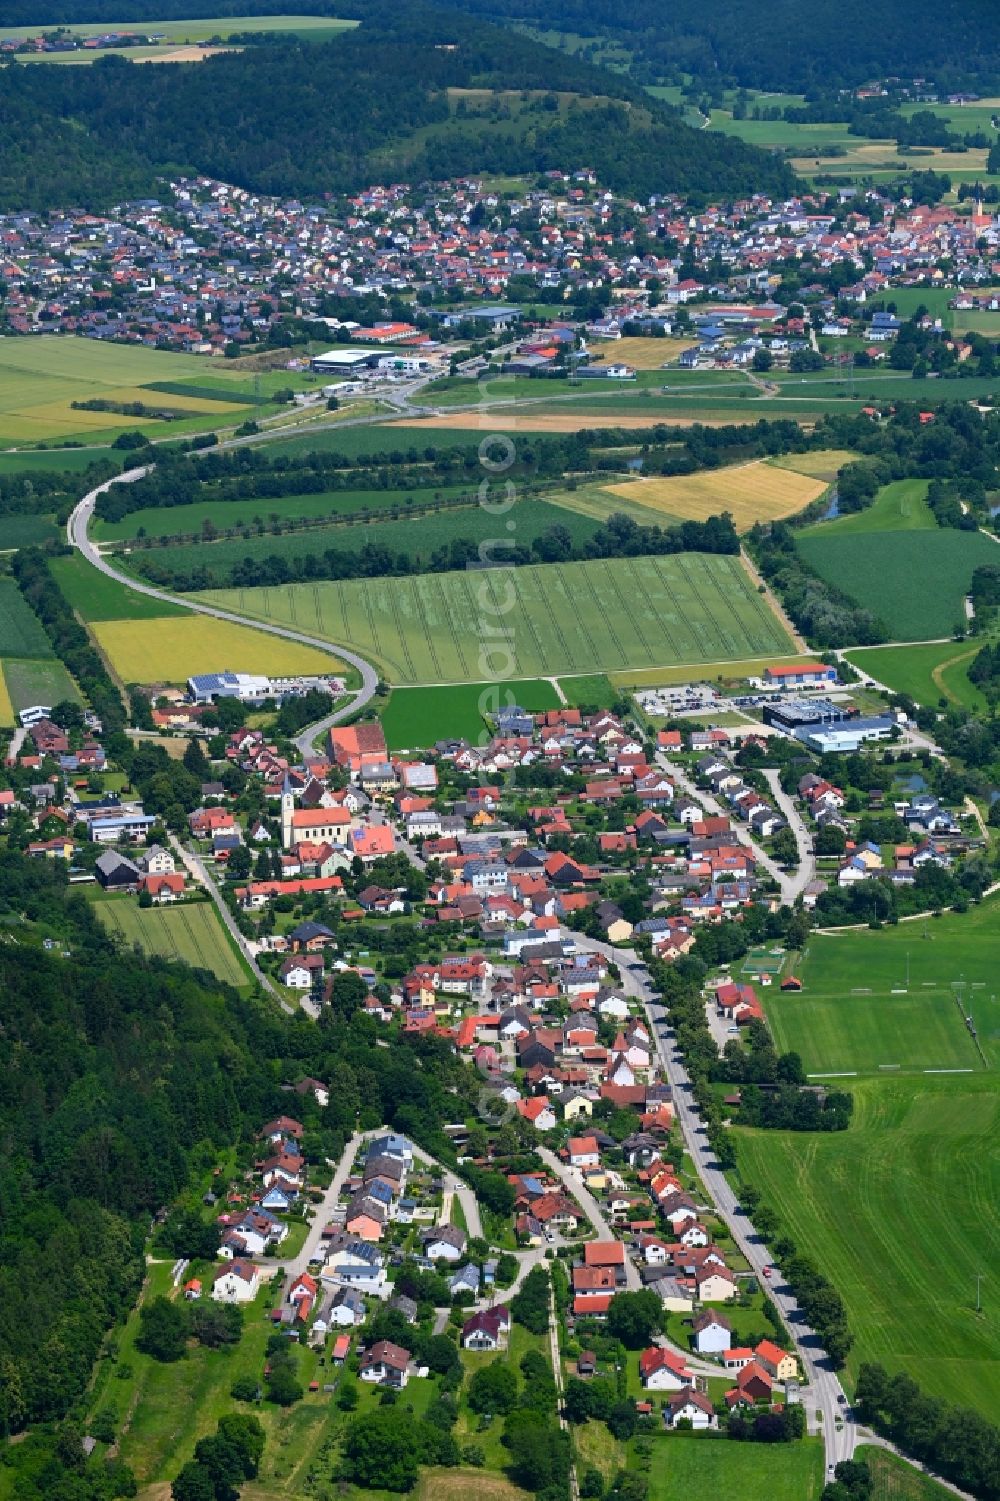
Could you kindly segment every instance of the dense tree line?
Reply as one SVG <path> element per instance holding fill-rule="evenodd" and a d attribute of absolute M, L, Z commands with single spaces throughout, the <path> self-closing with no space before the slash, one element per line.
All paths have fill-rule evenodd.
<path fill-rule="evenodd" d="M 59 588 L 43 554 L 38 549 L 30 548 L 16 552 L 11 566 L 22 595 L 40 619 L 58 657 L 62 660 L 98 715 L 106 732 L 113 733 L 122 729 L 126 721 L 125 709 L 118 691 L 102 659 Z"/>
<path fill-rule="evenodd" d="M 834 1367 L 842 1368 L 854 1341 L 848 1326 L 846 1312 L 840 1294 L 807 1257 L 801 1255 L 774 1215 L 761 1199 L 753 1185 L 743 1184 L 740 1191 L 742 1203 L 761 1235 L 771 1244 L 773 1253 L 782 1270 L 807 1323 L 814 1329 Z"/>
<path fill-rule="evenodd" d="M 482 170 L 539 171 L 587 161 L 609 187 L 640 196 L 671 190 L 731 195 L 763 189 L 786 192 L 795 180 L 785 163 L 732 137 L 701 137 L 630 80 L 477 19 L 411 5 L 404 10 L 375 7 L 357 28 L 323 44 L 297 43 L 249 48 L 169 70 L 136 67 L 112 52 L 84 68 L 7 65 L 0 133 L 0 209 L 75 204 L 98 208 L 128 195 L 156 191 L 156 177 L 168 170 L 210 174 L 258 191 L 306 197 L 356 188 L 372 181 L 448 176 Z M 449 87 L 572 92 L 585 102 L 576 111 L 514 114 L 509 128 L 471 129 L 449 113 Z"/>
<path fill-rule="evenodd" d="M 904 1451 L 962 1490 L 985 1501 L 1000 1499 L 1000 1427 L 983 1417 L 978 1411 L 925 1395 L 911 1377 L 901 1374 L 891 1375 L 877 1363 L 861 1363 L 854 1397 L 860 1419 L 897 1444 Z"/>
<path fill-rule="evenodd" d="M 629 557 L 697 552 L 737 555 L 741 546 L 730 515 L 708 517 L 704 522 L 686 521 L 667 527 L 638 525 L 632 518 L 616 512 L 584 541 L 577 544 L 568 528 L 558 524 L 549 527 L 528 545 L 503 543 L 496 547 L 473 538 L 456 537 L 425 557 L 391 549 L 376 540 L 365 542 L 359 550 L 327 548 L 322 552 L 287 558 L 276 553 L 261 559 L 245 558 L 223 573 L 212 563 L 185 568 L 172 561 L 170 552 L 143 554 L 133 559 L 138 572 L 155 583 L 181 592 L 216 587 L 273 586 L 290 582 L 330 579 L 368 578 L 454 571 L 481 565 L 509 567 L 600 558 Z"/>
<path fill-rule="evenodd" d="M 478 486 L 483 474 L 478 441 L 452 447 L 389 448 L 367 455 L 348 455 L 329 448 L 296 455 L 271 455 L 265 447 L 248 447 L 187 458 L 168 448 L 159 452 L 155 469 L 133 484 L 113 486 L 99 496 L 94 509 L 98 519 L 113 523 L 144 509 L 167 509 L 204 501 L 233 503 L 242 507 L 281 498 L 356 490 L 417 492 L 459 482 L 466 476 Z M 753 458 L 778 456 L 825 446 L 824 427 L 807 436 L 794 421 L 780 420 L 712 427 L 695 424 L 685 429 L 655 423 L 647 429 L 597 428 L 556 436 L 523 435 L 511 472 L 514 477 L 543 479 L 605 467 L 623 469 L 638 444 L 649 472 L 689 473 Z M 591 450 L 600 450 L 604 457 L 595 465 Z M 617 457 L 606 450 L 628 450 Z M 246 518 L 239 511 L 235 525 Z"/>
<path fill-rule="evenodd" d="M 104 458 L 91 464 L 80 474 L 56 470 L 38 470 L 0 475 L 0 516 L 55 513 L 61 521 L 82 495 L 117 472 L 117 467 Z"/>
<path fill-rule="evenodd" d="M 756 524 L 749 534 L 750 545 L 764 578 L 776 589 L 794 623 L 817 649 L 874 644 L 888 639 L 888 628 L 873 612 L 858 606 L 843 592 L 819 577 L 803 560 L 797 550 L 792 527 L 778 521 L 766 527 Z"/>

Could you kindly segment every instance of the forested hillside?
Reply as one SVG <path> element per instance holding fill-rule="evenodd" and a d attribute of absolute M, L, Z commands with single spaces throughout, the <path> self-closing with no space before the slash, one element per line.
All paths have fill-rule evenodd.
<path fill-rule="evenodd" d="M 431 1038 L 374 1048 L 368 1019 L 288 1020 L 271 1007 L 222 989 L 206 975 L 118 950 L 93 915 L 92 906 L 54 863 L 0 854 L 0 1241 L 0 1435 L 73 1414 L 107 1330 L 127 1313 L 141 1284 L 144 1240 L 154 1212 L 169 1205 L 229 1147 L 249 1144 L 262 1122 L 289 1108 L 282 1084 L 308 1073 L 331 1082 L 329 1106 L 295 1101 L 321 1154 L 338 1155 L 363 1110 L 362 1125 L 394 1124 L 446 1158 L 453 1152 L 439 1127 L 457 1110 L 456 1091 L 475 1092 L 476 1079 L 443 1043 Z"/>
<path fill-rule="evenodd" d="M 853 85 L 877 76 L 931 77 L 944 88 L 978 80 L 983 88 L 1000 80 L 1000 11 L 993 0 L 664 0 L 449 0 L 458 9 L 493 19 L 526 22 L 584 37 L 614 36 L 635 54 L 643 69 L 659 73 L 685 69 L 708 80 L 721 74 L 749 87 L 802 90 Z M 214 0 L 136 0 L 126 8 L 129 21 L 229 15 L 318 14 L 359 18 L 372 10 L 363 0 Z M 13 0 L 3 8 L 5 25 L 123 20 L 120 0 Z"/>
<path fill-rule="evenodd" d="M 628 80 L 506 30 L 451 12 L 416 9 L 371 15 L 359 28 L 325 44 L 283 44 L 220 55 L 200 64 L 140 68 L 113 54 L 86 68 L 9 64 L 0 77 L 4 106 L 0 120 L 0 209 L 75 203 L 97 208 L 130 193 L 155 192 L 157 175 L 170 170 L 206 173 L 264 192 L 305 197 L 357 188 L 370 181 L 440 176 L 482 171 L 526 172 L 590 165 L 607 186 L 638 196 L 674 190 L 710 195 L 788 189 L 793 181 L 784 163 L 735 139 L 695 132 Z M 485 115 L 466 118 L 448 89 L 515 90 Z"/>
<path fill-rule="evenodd" d="M 978 79 L 983 89 L 1000 79 L 1000 11 L 993 0 L 803 0 L 452 0 L 459 8 L 492 17 L 532 22 L 541 27 L 583 36 L 606 35 L 620 40 L 652 75 L 686 70 L 708 80 L 722 75 L 746 86 L 774 90 L 828 89 L 891 76 L 932 78 L 943 88 Z"/>

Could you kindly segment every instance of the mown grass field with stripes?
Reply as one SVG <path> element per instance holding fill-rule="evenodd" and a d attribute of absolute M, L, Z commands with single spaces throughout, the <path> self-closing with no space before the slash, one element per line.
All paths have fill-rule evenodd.
<path fill-rule="evenodd" d="M 283 586 L 278 588 L 210 591 L 200 597 L 252 617 L 277 621 L 352 647 L 378 662 L 388 680 L 400 684 L 475 682 L 733 659 L 787 653 L 791 644 L 784 627 L 755 588 L 737 556 L 686 554 L 505 569 Z"/>
<path fill-rule="evenodd" d="M 139 908 L 134 898 L 125 896 L 95 901 L 95 910 L 103 925 L 129 945 L 138 944 L 146 954 L 186 963 L 192 967 L 208 969 L 221 981 L 236 987 L 248 986 L 249 978 L 232 947 L 214 907 L 209 903 L 184 903 L 169 907 Z"/>
<path fill-rule="evenodd" d="M 844 1300 L 855 1343 L 847 1361 L 849 1388 L 862 1361 L 879 1360 L 888 1370 L 908 1372 L 929 1395 L 974 1408 L 991 1418 L 1000 1410 L 1000 1104 L 995 1075 L 981 1072 L 958 1076 L 910 1076 L 850 1081 L 856 1108 L 846 1132 L 815 1134 L 735 1129 L 733 1133 L 741 1176 L 759 1190 L 796 1246 L 825 1273 Z M 982 1274 L 982 1313 L 976 1314 L 977 1274 Z"/>
<path fill-rule="evenodd" d="M 950 913 L 881 929 L 812 935 L 796 973 L 804 985 L 801 993 L 762 992 L 768 1020 L 779 1049 L 799 1051 L 807 1071 L 815 1073 L 846 1071 L 873 1073 L 899 1066 L 924 1070 L 983 1067 L 955 1000 L 957 982 L 965 1011 L 973 1016 L 980 1044 L 991 1067 L 1000 1068 L 1000 985 L 995 978 L 1000 957 L 999 905 L 992 899 L 962 914 Z"/>

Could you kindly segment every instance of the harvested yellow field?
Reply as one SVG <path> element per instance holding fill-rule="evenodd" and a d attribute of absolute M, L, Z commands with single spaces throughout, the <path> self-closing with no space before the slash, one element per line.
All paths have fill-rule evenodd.
<path fill-rule="evenodd" d="M 587 411 L 584 402 L 573 402 L 574 411 L 564 413 L 532 414 L 529 410 L 518 416 L 496 409 L 485 409 L 437 414 L 429 417 L 400 419 L 387 423 L 387 427 L 404 427 L 412 431 L 419 429 L 466 430 L 484 432 L 508 431 L 512 432 L 571 433 L 587 428 L 613 427 L 620 429 L 647 429 L 653 426 L 690 426 L 696 422 L 704 426 L 726 426 L 732 423 L 732 415 L 693 409 L 683 415 L 671 415 L 655 410 L 646 415 L 612 413 L 606 408 Z"/>
<path fill-rule="evenodd" d="M 787 470 L 776 469 L 762 460 L 747 464 L 685 476 L 631 480 L 606 487 L 609 493 L 673 517 L 700 520 L 725 512 L 730 513 L 738 530 L 748 530 L 755 522 L 779 519 L 802 510 L 825 491 L 827 482 Z"/>
<path fill-rule="evenodd" d="M 675 364 L 683 351 L 693 346 L 695 341 L 675 339 L 636 336 L 612 340 L 593 340 L 589 346 L 592 357 L 603 356 L 602 363 L 623 362 L 639 370 L 659 369 L 666 364 Z"/>
<path fill-rule="evenodd" d="M 661 668 L 630 670 L 609 673 L 608 677 L 614 687 L 628 689 L 651 688 L 689 682 L 712 682 L 735 683 L 752 676 L 760 676 L 767 666 L 818 666 L 817 658 L 800 656 L 775 656 L 695 665 L 666 666 Z"/>
<path fill-rule="evenodd" d="M 193 614 L 189 616 L 138 620 L 93 621 L 89 627 L 116 674 L 124 683 L 183 683 L 191 674 L 227 670 L 260 673 L 276 676 L 300 673 L 324 673 L 338 670 L 341 665 L 333 655 L 244 626 Z"/>
<path fill-rule="evenodd" d="M 792 471 L 799 474 L 831 482 L 835 479 L 840 468 L 857 460 L 861 456 L 854 451 L 843 449 L 824 449 L 801 454 L 790 454 L 770 460 L 771 465 L 776 468 Z"/>
<path fill-rule="evenodd" d="M 2 663 L 0 663 L 0 727 L 12 727 L 15 723 L 14 712 L 4 675 Z"/>

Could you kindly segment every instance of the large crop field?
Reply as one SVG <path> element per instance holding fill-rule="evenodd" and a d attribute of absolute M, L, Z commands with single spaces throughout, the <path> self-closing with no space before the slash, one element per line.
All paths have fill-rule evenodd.
<path fill-rule="evenodd" d="M 735 1444 L 711 1437 L 680 1436 L 656 1440 L 649 1480 L 649 1501 L 717 1501 L 721 1498 L 737 1498 L 741 1501 L 817 1501 L 824 1483 L 822 1446 L 816 1438 L 787 1445 Z"/>
<path fill-rule="evenodd" d="M 502 523 L 479 504 L 446 508 L 418 516 L 340 524 L 275 535 L 254 536 L 246 539 L 177 544 L 166 549 L 157 548 L 151 557 L 177 569 L 184 578 L 200 579 L 202 587 L 225 587 L 234 579 L 234 569 L 244 562 L 263 564 L 278 558 L 290 564 L 331 551 L 339 553 L 359 553 L 368 545 L 386 548 L 391 554 L 408 554 L 417 570 L 428 567 L 434 554 L 454 542 L 469 540 L 478 546 L 493 544 L 490 555 L 503 562 L 513 544 L 526 547 L 555 525 L 568 531 L 575 545 L 582 545 L 595 533 L 597 522 L 538 499 L 528 498 L 513 505 Z"/>
<path fill-rule="evenodd" d="M 981 711 L 986 708 L 986 699 L 968 678 L 968 668 L 980 649 L 978 641 L 974 644 L 950 642 L 907 646 L 858 649 L 847 654 L 847 660 L 897 693 L 908 695 L 921 705 L 936 708 L 942 703 L 958 705 Z"/>
<path fill-rule="evenodd" d="M 209 903 L 184 903 L 171 907 L 140 909 L 133 898 L 125 896 L 95 900 L 95 910 L 103 925 L 129 945 L 137 945 L 150 955 L 183 962 L 193 967 L 209 969 L 219 980 L 236 987 L 247 986 L 249 978 L 232 946 L 213 905 Z"/>
<path fill-rule="evenodd" d="M 125 683 L 184 683 L 192 674 L 225 670 L 261 673 L 274 676 L 338 671 L 340 664 L 333 654 L 245 626 L 186 611 L 182 616 L 159 619 L 91 621 L 90 628 L 115 673 Z"/>
<path fill-rule="evenodd" d="M 731 514 L 738 530 L 748 530 L 754 523 L 778 519 L 799 512 L 824 493 L 826 481 L 786 469 L 777 469 L 761 460 L 746 464 L 675 477 L 630 480 L 606 487 L 609 493 L 664 513 L 664 518 L 703 520 L 726 511 Z"/>
<path fill-rule="evenodd" d="M 203 597 L 241 614 L 295 625 L 304 631 L 349 645 L 378 661 L 391 681 L 400 684 L 477 682 L 701 661 L 786 653 L 790 643 L 782 624 L 757 592 L 738 557 L 692 554 L 354 581 L 210 592 Z"/>
<path fill-rule="evenodd" d="M 737 1130 L 734 1134 L 741 1175 L 758 1188 L 800 1250 L 819 1266 L 842 1296 L 855 1339 L 847 1374 L 853 1379 L 862 1360 L 880 1360 L 890 1371 L 907 1370 L 930 1395 L 974 1407 L 991 1419 L 1000 1408 L 1000 1099 L 995 1076 L 980 1075 L 904 1077 L 852 1081 L 855 1104 L 853 1121 L 846 1132 L 822 1134 Z M 983 1312 L 976 1315 L 976 1278 L 983 1274 Z"/>
<path fill-rule="evenodd" d="M 76 409 L 70 403 L 100 398 L 116 402 L 141 401 L 158 409 L 182 409 L 187 415 L 169 425 L 172 432 L 210 427 L 218 420 L 237 421 L 253 407 L 241 400 L 244 377 L 237 371 L 228 371 L 231 401 L 215 402 L 184 392 L 184 383 L 195 385 L 210 369 L 206 359 L 128 345 L 109 344 L 68 335 L 0 339 L 0 443 L 31 444 L 74 438 L 85 443 L 107 441 L 121 431 L 139 427 L 152 433 L 165 430 L 166 423 L 149 418 L 128 417 L 118 413 Z M 164 396 L 151 389 L 155 383 L 177 384 L 176 394 Z M 212 373 L 224 375 L 213 364 Z"/>
<path fill-rule="evenodd" d="M 558 707 L 559 699 L 553 684 L 542 680 L 505 682 L 500 689 L 492 685 L 462 684 L 447 687 L 395 688 L 381 717 L 388 747 L 392 751 L 428 748 L 441 739 L 464 738 L 475 744 L 490 737 L 484 714 L 493 714 L 501 707 L 515 704 L 531 712 Z"/>
<path fill-rule="evenodd" d="M 797 545 L 803 558 L 825 579 L 884 621 L 893 640 L 916 641 L 947 637 L 964 618 L 964 603 L 975 567 L 998 561 L 998 547 L 980 532 L 962 532 L 953 529 L 876 531 L 835 535 L 829 522 L 798 536 Z"/>

